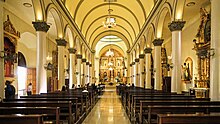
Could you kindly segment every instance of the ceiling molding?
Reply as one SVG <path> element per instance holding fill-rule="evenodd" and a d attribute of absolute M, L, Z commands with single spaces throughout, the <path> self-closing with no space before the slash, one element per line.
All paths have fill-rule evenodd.
<path fill-rule="evenodd" d="M 162 1 L 161 0 L 157 0 L 157 3 L 156 1 L 155 5 L 151 11 L 144 24 L 141 30 L 137 36 L 133 44 L 129 50 L 127 51 L 129 54 L 138 42 L 141 37 L 145 32 L 145 30 L 149 24 L 150 24 L 152 19 L 154 15 L 158 10 L 158 9 L 161 5 Z"/>
<path fill-rule="evenodd" d="M 125 40 L 124 41 L 126 45 L 126 46 L 129 50 L 130 46 L 130 44 L 128 38 L 127 40 L 127 36 L 126 38 L 125 35 L 120 32 L 113 30 L 108 31 L 110 30 L 106 31 L 105 31 L 98 34 L 97 35 L 91 43 L 91 49 L 93 49 L 98 42 L 102 37 L 100 38 L 99 39 L 100 35 L 101 35 L 107 32 L 115 33 L 114 32 L 116 33 L 113 35 L 117 36 L 123 40 L 124 38 Z M 122 36 L 119 36 L 120 35 Z"/>
<path fill-rule="evenodd" d="M 90 13 L 93 13 L 91 12 L 99 8 L 100 7 L 107 5 L 110 5 L 108 3 L 104 3 L 99 5 L 98 5 L 91 9 L 86 15 L 83 19 L 80 27 L 81 30 L 83 26 L 85 21 Z M 117 3 L 111 3 L 111 5 L 113 5 L 121 7 L 127 10 L 132 14 L 136 21 L 139 28 L 140 30 L 140 21 L 139 23 L 138 19 L 134 13 L 128 8 L 127 7 Z"/>
<path fill-rule="evenodd" d="M 91 38 L 96 31 L 101 28 L 103 28 L 103 26 L 100 26 L 94 30 L 90 36 L 89 41 L 91 41 Z M 129 32 L 129 31 L 126 30 L 123 26 L 119 25 L 116 26 L 118 26 L 125 30 L 128 34 L 131 40 L 132 41 L 133 41 L 133 40 Z M 129 44 L 132 45 L 132 42 L 131 43 L 128 41 Z"/>
<path fill-rule="evenodd" d="M 78 36 L 81 40 L 87 47 L 90 51 L 91 53 L 92 51 L 92 49 L 91 49 L 86 41 L 86 40 L 84 36 L 77 25 L 73 19 L 71 15 L 65 6 L 64 3 L 58 0 L 52 0 L 55 6 L 56 6 L 61 9 L 59 9 L 61 14 L 62 12 L 64 17 L 64 18 L 69 21 L 69 23 L 75 28 L 73 28 Z"/>
<path fill-rule="evenodd" d="M 81 5 L 84 1 L 85 0 L 80 0 L 76 7 L 74 14 L 73 20 L 74 19 L 75 20 L 76 19 L 76 15 Z"/>
<path fill-rule="evenodd" d="M 128 26 L 129 24 L 132 29 L 135 37 L 136 37 L 136 33 L 134 29 L 134 28 L 129 21 L 122 17 L 117 15 L 112 15 L 112 17 L 116 17 L 121 19 L 128 23 Z M 85 38 L 87 38 L 87 34 L 89 30 L 93 23 L 94 23 L 100 19 L 101 19 L 109 15 L 104 15 L 102 16 L 101 16 L 97 18 L 92 22 L 90 24 L 86 31 L 85 36 Z M 118 25 L 118 24 L 117 23 L 117 25 Z M 139 30 L 140 30 L 140 29 L 139 28 Z"/>
<path fill-rule="evenodd" d="M 125 56 L 126 52 L 127 51 L 125 51 L 119 46 L 115 44 L 109 44 L 100 49 L 99 53 L 97 54 L 100 56 L 104 55 L 103 54 L 107 52 L 108 49 L 109 51 L 109 48 L 113 49 L 119 53 L 121 54 L 121 56 L 125 57 L 126 55 Z"/>
<path fill-rule="evenodd" d="M 141 8 L 144 14 L 144 18 L 146 19 L 147 18 L 146 15 L 145 9 L 143 5 L 140 0 L 137 0 L 137 1 Z"/>

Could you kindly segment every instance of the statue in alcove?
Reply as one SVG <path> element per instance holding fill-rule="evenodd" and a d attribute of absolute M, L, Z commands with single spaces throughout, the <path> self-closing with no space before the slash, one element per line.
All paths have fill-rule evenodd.
<path fill-rule="evenodd" d="M 184 63 L 184 65 L 182 67 L 183 72 L 182 77 L 184 81 L 190 81 L 191 79 L 191 75 L 189 67 L 189 62 L 188 64 Z"/>

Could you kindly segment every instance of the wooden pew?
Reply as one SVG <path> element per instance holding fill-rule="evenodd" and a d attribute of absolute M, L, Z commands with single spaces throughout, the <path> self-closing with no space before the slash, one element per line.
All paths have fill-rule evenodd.
<path fill-rule="evenodd" d="M 74 114 L 75 112 L 75 120 L 79 119 L 79 115 L 78 117 L 79 114 L 77 110 L 78 110 L 78 99 L 76 98 L 20 98 L 16 99 L 4 99 L 4 102 L 17 101 L 56 101 L 54 102 L 59 101 L 68 101 L 66 102 L 71 101 L 73 104 L 72 110 Z"/>
<path fill-rule="evenodd" d="M 0 107 L 60 107 L 60 116 L 60 120 L 62 120 L 61 118 L 64 117 L 66 119 L 68 119 L 69 124 L 74 122 L 74 118 L 72 117 L 74 117 L 72 109 L 72 104 L 73 106 L 72 102 L 68 101 L 9 101 L 11 102 L 6 102 L 0 103 Z"/>
<path fill-rule="evenodd" d="M 171 105 L 178 106 L 193 106 L 191 105 L 198 106 L 210 106 L 214 105 L 215 106 L 220 107 L 220 102 L 218 101 L 206 101 L 190 100 L 163 100 L 159 101 L 155 100 L 149 100 L 147 101 L 140 101 L 140 105 L 139 116 L 138 115 L 139 119 L 139 122 L 142 123 L 143 121 L 143 115 L 146 113 L 147 114 L 149 106 L 157 106 L 155 105 L 162 106 L 173 106 Z M 211 111 L 216 111 L 210 108 L 208 109 Z M 216 109 L 217 111 L 218 113 L 218 109 Z"/>
<path fill-rule="evenodd" d="M 219 124 L 220 120 L 220 114 L 218 113 L 213 113 L 209 114 L 158 114 L 157 117 L 157 123 L 160 124 L 172 124 L 176 123 L 181 124 Z"/>
<path fill-rule="evenodd" d="M 32 115 L 33 114 L 39 114 L 43 116 L 45 118 L 55 117 L 55 120 L 56 124 L 59 124 L 60 122 L 59 118 L 60 114 L 60 108 L 58 107 L 0 107 L 0 115 L 5 115 L 20 114 Z M 45 121 L 47 120 L 42 120 Z M 51 121 L 50 119 L 49 121 Z"/>
<path fill-rule="evenodd" d="M 0 115 L 0 123 L 3 124 L 43 124 L 42 117 L 42 115 Z"/>
<path fill-rule="evenodd" d="M 133 103 L 134 102 L 130 109 L 131 109 L 130 112 L 130 119 L 136 120 L 137 116 L 138 117 L 137 115 L 140 109 L 140 105 L 141 107 L 140 102 L 143 101 L 147 101 L 143 107 L 149 105 L 150 105 L 152 104 L 147 102 L 156 102 L 158 101 L 159 103 L 155 103 L 157 104 L 161 104 L 160 103 L 163 104 L 163 103 L 160 102 L 166 101 L 175 101 L 173 102 L 180 101 L 185 101 L 183 102 L 192 101 L 208 101 L 209 103 L 209 99 L 196 99 L 195 97 L 181 96 L 172 96 L 166 95 L 168 96 L 161 96 L 147 97 L 143 97 L 139 98 L 139 97 L 134 98 L 134 99 Z M 174 105 L 176 104 L 171 104 Z"/>

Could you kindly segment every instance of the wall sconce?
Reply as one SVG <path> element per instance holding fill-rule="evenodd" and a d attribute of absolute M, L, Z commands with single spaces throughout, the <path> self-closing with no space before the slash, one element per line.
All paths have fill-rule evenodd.
<path fill-rule="evenodd" d="M 208 51 L 208 55 L 210 56 L 214 56 L 215 54 L 215 49 L 214 48 L 210 48 Z"/>
<path fill-rule="evenodd" d="M 150 71 L 155 73 L 156 72 L 156 68 L 151 68 Z"/>
<path fill-rule="evenodd" d="M 11 61 L 15 63 L 17 63 L 17 53 L 8 53 L 4 51 L 0 51 L 0 58 L 1 58 L 7 61 Z"/>
<path fill-rule="evenodd" d="M 54 65 L 49 62 L 49 63 L 44 65 L 44 68 L 47 70 L 53 70 L 54 69 Z"/>
<path fill-rule="evenodd" d="M 69 69 L 67 68 L 68 69 L 64 69 L 64 74 L 66 71 L 68 75 L 69 73 Z"/>

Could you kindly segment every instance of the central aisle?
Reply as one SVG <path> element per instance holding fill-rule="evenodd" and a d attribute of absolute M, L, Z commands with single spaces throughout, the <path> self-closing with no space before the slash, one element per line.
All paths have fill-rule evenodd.
<path fill-rule="evenodd" d="M 92 110 L 86 118 L 83 123 L 84 124 L 130 124 L 129 118 L 127 117 L 126 113 L 123 108 L 118 95 L 116 93 L 116 89 L 117 88 L 108 86 L 108 87 L 105 88 L 105 92 L 104 93 L 101 97 L 100 100 L 96 104 Z"/>

